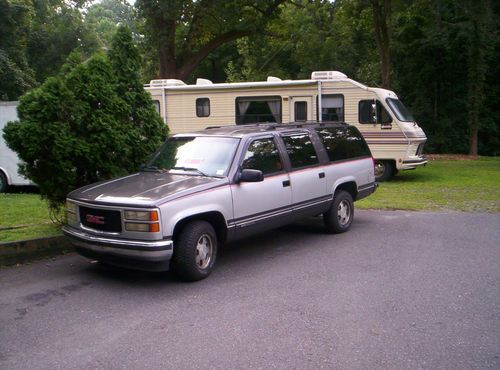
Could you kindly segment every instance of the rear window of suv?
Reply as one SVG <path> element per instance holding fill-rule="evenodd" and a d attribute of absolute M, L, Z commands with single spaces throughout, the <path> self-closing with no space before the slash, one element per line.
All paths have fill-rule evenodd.
<path fill-rule="evenodd" d="M 318 157 L 314 147 L 308 134 L 306 133 L 301 133 L 299 134 L 287 135 L 282 137 L 286 147 L 287 152 L 289 156 L 291 164 L 293 169 L 316 165 L 319 163 Z"/>
<path fill-rule="evenodd" d="M 318 128 L 316 130 L 319 135 L 329 157 L 330 162 L 349 159 L 353 158 L 371 156 L 371 153 L 365 141 L 357 129 L 351 126 L 352 127 L 326 128 Z"/>

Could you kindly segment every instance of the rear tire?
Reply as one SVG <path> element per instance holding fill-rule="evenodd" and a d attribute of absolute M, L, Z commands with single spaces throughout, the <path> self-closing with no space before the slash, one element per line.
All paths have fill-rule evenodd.
<path fill-rule="evenodd" d="M 324 222 L 326 228 L 329 233 L 342 233 L 348 231 L 351 226 L 354 216 L 354 206 L 351 194 L 344 190 L 340 190 L 335 194 L 331 208 L 323 214 Z"/>
<path fill-rule="evenodd" d="M 175 273 L 181 280 L 188 281 L 197 281 L 208 277 L 214 266 L 217 254 L 217 237 L 214 229 L 211 224 L 205 221 L 192 221 L 183 228 L 174 246 L 173 267 Z"/>
<path fill-rule="evenodd" d="M 1 170 L 0 173 L 0 193 L 7 191 L 8 185 L 7 179 L 5 175 Z"/>
<path fill-rule="evenodd" d="M 375 180 L 379 182 L 386 181 L 390 180 L 396 173 L 397 171 L 393 162 L 392 161 L 382 160 L 376 160 L 375 163 Z"/>

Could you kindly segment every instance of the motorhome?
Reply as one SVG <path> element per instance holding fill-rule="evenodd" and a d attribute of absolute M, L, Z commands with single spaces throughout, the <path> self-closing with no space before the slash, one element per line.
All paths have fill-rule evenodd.
<path fill-rule="evenodd" d="M 206 79 L 198 79 L 195 84 L 190 85 L 176 79 L 151 80 L 144 88 L 150 92 L 160 114 L 172 133 L 181 133 L 216 126 L 268 122 L 284 124 L 303 121 L 337 121 L 356 126 L 365 138 L 376 161 L 376 176 L 378 181 L 387 180 L 400 170 L 414 169 L 427 163 L 427 159 L 423 154 L 423 147 L 427 139 L 425 134 L 415 121 L 412 115 L 393 91 L 366 86 L 337 71 L 315 71 L 307 80 L 284 80 L 274 77 L 268 77 L 266 82 L 214 83 Z"/>
<path fill-rule="evenodd" d="M 13 101 L 11 102 L 0 102 L 0 192 L 5 192 L 10 185 L 32 185 L 34 184 L 18 173 L 19 158 L 15 152 L 8 148 L 3 138 L 3 129 L 8 121 L 15 121 L 18 119 L 17 114 L 17 109 L 18 101 Z"/>

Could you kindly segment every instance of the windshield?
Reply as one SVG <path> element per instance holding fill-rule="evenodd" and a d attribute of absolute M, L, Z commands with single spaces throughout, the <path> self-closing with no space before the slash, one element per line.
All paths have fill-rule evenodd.
<path fill-rule="evenodd" d="M 144 170 L 165 171 L 176 173 L 181 172 L 193 173 L 198 175 L 211 176 L 226 176 L 239 141 L 239 139 L 233 138 L 211 137 L 174 137 L 169 139 L 160 149 L 144 169 Z"/>
<path fill-rule="evenodd" d="M 400 100 L 391 98 L 387 98 L 386 100 L 391 109 L 400 121 L 412 122 L 416 121 L 415 120 L 412 114 L 409 110 Z"/>

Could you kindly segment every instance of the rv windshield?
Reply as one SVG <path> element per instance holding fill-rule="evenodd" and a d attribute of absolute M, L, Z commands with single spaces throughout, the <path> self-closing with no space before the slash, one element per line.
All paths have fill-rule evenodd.
<path fill-rule="evenodd" d="M 391 109 L 400 121 L 410 122 L 414 122 L 415 120 L 412 114 L 409 110 L 400 100 L 391 98 L 387 98 L 386 100 Z"/>
<path fill-rule="evenodd" d="M 240 139 L 233 138 L 213 137 L 201 137 L 175 137 L 168 139 L 144 169 L 146 171 L 167 171 L 173 173 L 182 172 L 197 175 L 221 177 L 219 176 L 226 176 Z"/>

